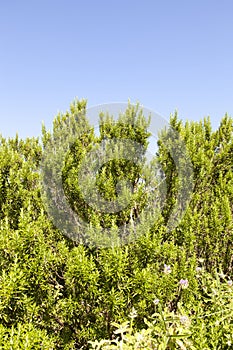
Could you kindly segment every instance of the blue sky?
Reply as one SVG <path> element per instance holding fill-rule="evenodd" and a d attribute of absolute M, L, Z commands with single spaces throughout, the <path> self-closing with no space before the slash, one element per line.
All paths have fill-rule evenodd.
<path fill-rule="evenodd" d="M 42 120 L 49 129 L 57 112 L 67 110 L 75 97 L 87 99 L 89 107 L 102 103 L 136 101 L 168 118 L 177 108 L 181 119 L 199 120 L 209 114 L 215 129 L 225 113 L 233 115 L 233 1 L 199 0 L 193 1 L 155 0 L 81 1 L 69 0 L 7 1 L 0 3 L 0 132 L 5 136 L 14 136 L 17 131 L 21 137 L 40 135 Z"/>

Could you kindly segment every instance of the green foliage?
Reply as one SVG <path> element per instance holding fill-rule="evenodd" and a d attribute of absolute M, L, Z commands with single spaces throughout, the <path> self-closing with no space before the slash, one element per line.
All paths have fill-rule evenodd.
<path fill-rule="evenodd" d="M 0 343 L 1 349 L 6 350 L 14 350 L 23 349 L 27 350 L 42 349 L 49 350 L 56 349 L 53 337 L 48 337 L 47 333 L 37 328 L 33 327 L 32 323 L 23 325 L 19 323 L 16 327 L 12 327 L 9 329 L 0 326 Z"/>
<path fill-rule="evenodd" d="M 65 191 L 74 210 L 86 221 L 96 226 L 107 227 L 121 226 L 138 216 L 146 202 L 146 197 L 143 190 L 143 185 L 139 183 L 143 176 L 142 170 L 145 159 L 145 154 L 150 134 L 147 130 L 149 123 L 144 117 L 138 107 L 129 106 L 125 113 L 116 121 L 109 115 L 100 115 L 99 130 L 101 134 L 97 137 L 94 136 L 93 129 L 88 125 L 87 129 L 83 132 L 81 137 L 72 144 L 68 153 L 63 171 L 63 181 Z M 79 174 L 82 163 L 88 152 L 93 151 L 93 155 L 97 157 L 97 153 L 103 152 L 103 157 L 107 157 L 108 154 L 113 154 L 113 159 L 107 160 L 100 168 L 96 177 L 96 185 L 101 195 L 107 202 L 116 200 L 118 196 L 117 187 L 118 182 L 122 184 L 121 190 L 124 194 L 122 200 L 123 204 L 129 201 L 129 205 L 116 213 L 104 213 L 100 206 L 100 199 L 98 199 L 96 207 L 94 205 L 96 198 L 92 195 L 92 206 L 83 197 L 79 182 Z M 114 140 L 121 138 L 122 142 L 130 140 L 141 146 L 140 152 L 135 152 L 134 148 L 132 143 L 126 147 L 115 146 Z M 132 194 L 130 200 L 128 200 L 129 194 L 124 183 L 125 176 L 132 185 Z M 92 177 L 90 181 L 86 175 L 86 182 L 81 186 L 86 188 L 91 187 Z M 112 139 L 113 145 L 107 145 L 105 150 L 104 141 Z M 135 153 L 134 162 L 130 161 L 127 157 L 132 158 L 132 152 Z M 77 123 L 76 119 L 71 119 L 71 123 Z"/>
<path fill-rule="evenodd" d="M 103 349 L 229 349 L 233 343 L 232 260 L 233 222 L 232 217 L 233 190 L 232 159 L 233 150 L 232 119 L 226 115 L 222 120 L 218 130 L 212 131 L 209 118 L 199 122 L 182 123 L 175 114 L 169 123 L 185 143 L 194 167 L 194 187 L 191 200 L 183 218 L 175 229 L 167 232 L 166 225 L 177 204 L 176 197 L 183 185 L 177 179 L 177 169 L 170 150 L 165 146 L 169 135 L 164 131 L 160 136 L 158 154 L 151 167 L 145 167 L 145 152 L 148 145 L 148 129 L 149 121 L 144 118 L 140 109 L 129 105 L 127 112 L 115 121 L 108 115 L 100 115 L 100 134 L 96 136 L 85 115 L 87 101 L 75 101 L 68 112 L 55 118 L 52 132 L 42 129 L 42 144 L 35 138 L 25 140 L 0 138 L 0 349 L 83 349 L 94 348 Z M 105 201 L 116 200 L 118 196 L 116 189 L 117 182 L 126 178 L 134 185 L 128 206 L 117 213 L 103 213 L 95 207 L 88 205 L 82 196 L 77 175 L 86 154 L 100 148 L 106 138 L 113 140 L 119 137 L 124 140 L 130 139 L 143 145 L 137 164 L 120 158 L 123 154 L 121 149 L 117 150 L 118 158 L 108 162 L 101 167 L 96 182 Z M 82 232 L 83 243 L 69 239 L 55 225 L 48 214 L 42 198 L 40 165 L 45 148 L 56 140 L 68 140 L 68 131 L 72 128 L 80 133 L 81 137 L 75 140 L 67 151 L 63 169 L 56 169 L 55 158 L 45 159 L 45 165 L 53 172 L 61 172 L 66 196 L 72 208 L 88 223 L 86 232 Z M 124 224 L 136 219 L 139 215 L 143 218 L 139 236 L 127 244 L 119 247 L 113 244 L 107 248 L 88 245 L 88 234 L 96 234 L 106 227 L 116 232 Z M 158 210 L 164 205 L 152 226 L 143 216 L 148 198 L 146 183 L 153 180 L 152 174 L 159 162 L 162 166 L 166 177 L 167 196 L 158 203 Z M 173 138 L 173 147 L 181 154 L 177 139 Z M 122 181 L 123 201 L 129 197 Z M 161 195 L 164 188 L 158 187 Z"/>
<path fill-rule="evenodd" d="M 137 349 L 152 349 L 156 350 L 169 349 L 190 349 L 194 350 L 205 349 L 228 349 L 232 348 L 233 340 L 233 303 L 232 299 L 233 293 L 232 281 L 225 279 L 222 274 L 215 273 L 214 277 L 207 273 L 204 269 L 199 267 L 196 277 L 198 281 L 199 289 L 198 297 L 188 309 L 184 302 L 179 302 L 177 311 L 170 311 L 167 307 L 162 308 L 158 299 L 154 300 L 155 307 L 155 311 L 150 318 L 144 318 L 144 328 L 139 332 L 135 326 L 135 321 L 138 317 L 137 312 L 134 308 L 129 316 L 130 321 L 126 321 L 121 324 L 113 323 L 115 328 L 113 340 L 90 341 L 91 349 L 101 350 L 116 349 L 132 350 Z"/>

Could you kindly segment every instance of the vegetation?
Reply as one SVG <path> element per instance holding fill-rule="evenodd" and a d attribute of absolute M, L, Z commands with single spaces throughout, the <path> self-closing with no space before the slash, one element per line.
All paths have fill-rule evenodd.
<path fill-rule="evenodd" d="M 176 166 L 166 145 L 169 130 L 160 135 L 156 159 L 150 166 L 145 167 L 145 150 L 148 145 L 149 131 L 149 121 L 145 119 L 138 107 L 129 106 L 126 112 L 116 122 L 108 115 L 100 116 L 100 135 L 96 136 L 85 115 L 86 101 L 75 101 L 68 112 L 55 118 L 52 132 L 42 129 L 42 142 L 34 137 L 22 140 L 17 137 L 10 139 L 0 138 L 0 349 L 160 349 L 231 349 L 233 342 L 233 256 L 232 252 L 233 234 L 232 206 L 233 200 L 233 120 L 226 115 L 222 120 L 218 130 L 213 131 L 208 117 L 200 122 L 181 122 L 176 113 L 170 119 L 170 127 L 177 132 L 185 144 L 193 166 L 193 190 L 190 202 L 177 227 L 167 231 L 167 226 L 177 204 L 176 197 L 181 187 Z M 86 224 L 86 232 L 78 228 L 73 239 L 60 229 L 65 219 L 61 216 L 56 223 L 51 218 L 51 213 L 45 204 L 41 178 L 41 165 L 46 148 L 61 136 L 65 138 L 67 127 L 82 130 L 82 137 L 77 138 L 67 152 L 61 172 L 64 190 L 70 206 Z M 117 201 L 117 181 L 122 180 L 121 192 L 123 200 L 128 200 L 128 205 L 120 211 L 106 213 L 84 200 L 77 174 L 87 153 L 101 145 L 103 140 L 117 138 L 130 139 L 143 145 L 137 164 L 121 158 L 122 154 L 118 149 L 119 157 L 102 165 L 97 175 L 97 185 L 105 201 Z M 153 224 L 149 224 L 145 214 L 149 197 L 147 186 L 155 180 L 152 174 L 158 163 L 162 165 L 167 193 L 163 199 L 164 184 L 156 183 L 160 200 L 157 204 L 159 209 Z M 142 217 L 142 224 L 138 226 L 137 237 L 120 246 L 114 239 L 127 223 L 129 228 L 125 235 L 132 235 L 137 218 Z M 50 171 L 57 171 L 55 158 L 45 158 L 46 180 L 49 185 Z M 112 234 L 106 247 L 95 237 L 103 229 Z M 133 185 L 130 197 L 123 180 L 126 176 Z M 97 199 L 93 197 L 93 203 L 98 203 Z"/>

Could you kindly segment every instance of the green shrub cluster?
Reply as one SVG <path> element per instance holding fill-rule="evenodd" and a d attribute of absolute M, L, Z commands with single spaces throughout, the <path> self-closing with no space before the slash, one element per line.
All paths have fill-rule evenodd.
<path fill-rule="evenodd" d="M 90 341 L 91 349 L 101 350 L 120 349 L 128 350 L 143 349 L 148 350 L 152 349 L 156 350 L 169 349 L 190 349 L 194 350 L 203 349 L 231 349 L 233 344 L 233 303 L 232 299 L 233 291 L 233 282 L 221 273 L 217 273 L 212 276 L 199 266 L 197 269 L 198 291 L 197 297 L 192 306 L 188 306 L 183 302 L 178 302 L 176 310 L 170 310 L 170 308 L 161 305 L 159 299 L 154 300 L 155 309 L 153 315 L 144 317 L 144 328 L 139 331 L 135 326 L 135 320 L 138 316 L 137 311 L 133 309 L 127 320 L 121 324 L 113 323 L 115 328 L 113 340 Z M 189 288 L 187 285 L 183 284 L 183 288 Z"/>
<path fill-rule="evenodd" d="M 52 133 L 43 128 L 41 141 L 35 138 L 20 140 L 17 136 L 11 140 L 0 137 L 0 348 L 5 349 L 155 349 L 228 349 L 233 342 L 232 335 L 233 314 L 232 295 L 232 254 L 233 222 L 232 218 L 233 186 L 232 163 L 233 146 L 232 119 L 225 115 L 218 130 L 212 131 L 209 118 L 198 122 L 181 123 L 176 114 L 170 120 L 171 127 L 179 133 L 188 150 L 194 169 L 194 187 L 191 200 L 185 214 L 176 228 L 168 232 L 165 227 L 176 204 L 176 196 L 180 185 L 177 181 L 177 169 L 164 142 L 166 135 L 162 133 L 158 143 L 157 160 L 162 165 L 166 178 L 167 194 L 160 213 L 152 226 L 145 222 L 137 239 L 121 246 L 104 247 L 88 244 L 84 233 L 80 232 L 80 241 L 72 240 L 57 228 L 46 211 L 42 194 L 40 165 L 46 145 L 66 130 L 68 121 L 70 126 L 84 129 L 83 139 L 78 139 L 68 153 L 62 170 L 64 189 L 71 207 L 89 223 L 90 231 L 106 227 L 116 230 L 121 225 L 143 214 L 147 199 L 144 182 L 139 181 L 142 176 L 140 167 L 127 162 L 111 162 L 102 168 L 98 178 L 98 185 L 107 200 L 116 198 L 115 186 L 117 177 L 122 178 L 126 173 L 134 186 L 133 199 L 128 208 L 115 215 L 109 214 L 102 215 L 83 202 L 76 176 L 80 162 L 94 143 L 98 144 L 105 138 L 123 137 L 130 138 L 148 146 L 148 122 L 138 109 L 129 105 L 127 112 L 116 123 L 108 115 L 100 118 L 100 135 L 96 137 L 85 116 L 86 101 L 75 101 L 68 112 L 55 118 Z M 150 168 L 143 179 L 150 180 Z"/>

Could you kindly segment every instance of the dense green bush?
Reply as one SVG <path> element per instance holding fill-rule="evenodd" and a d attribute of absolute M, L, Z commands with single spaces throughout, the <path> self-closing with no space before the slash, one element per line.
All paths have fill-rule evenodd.
<path fill-rule="evenodd" d="M 192 306 L 188 307 L 183 303 L 179 301 L 176 311 L 171 311 L 166 307 L 161 307 L 159 299 L 154 299 L 155 311 L 150 318 L 146 317 L 144 320 L 145 328 L 139 331 L 134 327 L 134 322 L 138 315 L 135 309 L 131 313 L 128 320 L 121 324 L 113 323 L 116 329 L 114 332 L 114 340 L 89 341 L 92 349 L 123 349 L 127 350 L 142 349 L 148 350 L 153 349 L 159 350 L 166 349 L 191 349 L 195 350 L 202 349 L 228 349 L 232 348 L 233 342 L 233 303 L 232 299 L 233 293 L 233 282 L 224 278 L 222 274 L 216 273 L 213 277 L 202 268 L 198 267 L 196 277 L 199 285 L 197 297 Z M 183 287 L 188 288 L 184 283 Z"/>
<path fill-rule="evenodd" d="M 231 278 L 232 274 L 232 254 L 233 222 L 232 218 L 233 186 L 232 163 L 233 146 L 232 119 L 225 115 L 218 130 L 212 132 L 209 118 L 199 123 L 192 122 L 182 123 L 175 114 L 170 121 L 171 127 L 179 132 L 187 147 L 194 169 L 194 188 L 191 201 L 179 225 L 169 233 L 166 229 L 167 221 L 175 205 L 175 198 L 178 188 L 176 167 L 163 141 L 166 135 L 161 133 L 157 157 L 165 172 L 168 191 L 165 206 L 151 227 L 145 223 L 138 238 L 121 247 L 114 245 L 107 248 L 88 245 L 83 236 L 83 244 L 67 237 L 52 222 L 42 199 L 40 165 L 46 145 L 66 130 L 68 121 L 70 126 L 82 128 L 86 132 L 81 140 L 77 140 L 67 154 L 63 170 L 64 189 L 71 206 L 90 223 L 90 230 L 97 230 L 101 227 L 113 227 L 116 231 L 118 226 L 142 213 L 148 197 L 144 193 L 144 185 L 139 182 L 141 168 L 126 162 L 116 161 L 106 165 L 99 174 L 98 183 L 105 198 L 116 198 L 115 186 L 116 176 L 123 177 L 126 172 L 135 184 L 134 200 L 127 209 L 116 215 L 102 214 L 83 204 L 76 177 L 80 162 L 93 142 L 100 143 L 104 137 L 127 137 L 141 142 L 147 146 L 148 132 L 148 123 L 136 108 L 129 106 L 127 113 L 115 124 L 111 118 L 102 116 L 100 135 L 96 137 L 85 116 L 86 101 L 75 101 L 69 112 L 56 118 L 51 134 L 43 127 L 42 143 L 34 138 L 25 140 L 0 138 L 0 342 L 0 347 L 4 349 L 87 349 L 92 347 L 90 341 L 98 343 L 102 338 L 102 348 L 115 348 L 132 349 L 142 341 L 141 348 L 168 349 L 176 348 L 205 349 L 223 349 L 233 342 L 232 318 L 233 314 Z M 123 324 L 126 331 L 116 333 L 116 324 Z M 110 342 L 118 338 L 118 345 Z M 133 322 L 127 324 L 130 314 Z M 80 121 L 75 117 L 81 113 Z M 138 314 L 132 316 L 132 309 Z M 185 324 L 183 316 L 189 321 Z"/>

